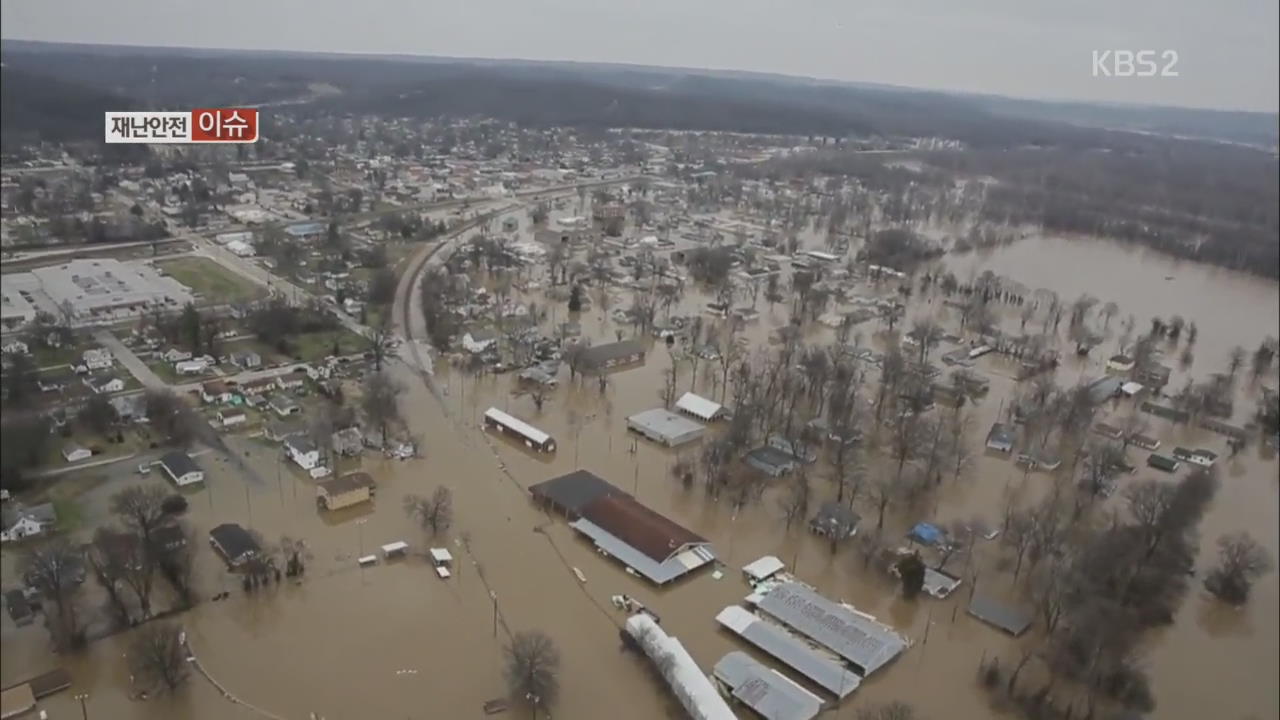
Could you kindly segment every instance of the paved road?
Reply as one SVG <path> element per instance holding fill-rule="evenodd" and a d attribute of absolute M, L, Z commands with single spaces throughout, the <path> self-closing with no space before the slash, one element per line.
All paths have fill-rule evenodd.
<path fill-rule="evenodd" d="M 130 349 L 110 331 L 105 329 L 99 329 L 94 332 L 95 338 L 101 345 L 110 350 L 116 361 L 122 365 L 147 388 L 163 388 L 167 386 L 166 382 L 158 376 Z"/>

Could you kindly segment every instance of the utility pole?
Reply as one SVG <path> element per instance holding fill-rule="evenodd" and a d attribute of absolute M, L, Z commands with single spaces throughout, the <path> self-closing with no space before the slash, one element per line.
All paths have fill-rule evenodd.
<path fill-rule="evenodd" d="M 490 590 L 489 592 L 493 605 L 493 635 L 496 639 L 497 635 L 498 609 L 497 597 L 496 592 Z"/>
<path fill-rule="evenodd" d="M 73 699 L 79 701 L 82 712 L 82 720 L 87 720 L 88 716 L 87 715 L 86 701 L 89 696 L 87 693 L 82 693 L 75 695 Z"/>

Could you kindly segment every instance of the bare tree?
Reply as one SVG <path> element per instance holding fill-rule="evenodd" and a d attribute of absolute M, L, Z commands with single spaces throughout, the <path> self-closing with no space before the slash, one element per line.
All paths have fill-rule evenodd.
<path fill-rule="evenodd" d="M 811 497 L 811 484 L 807 472 L 801 469 L 792 479 L 786 492 L 779 500 L 779 506 L 783 514 L 788 531 L 797 519 L 801 519 L 808 513 Z"/>
<path fill-rule="evenodd" d="M 1219 556 L 1218 564 L 1209 574 L 1205 581 L 1205 587 L 1220 599 L 1234 605 L 1241 605 L 1246 602 L 1253 583 L 1273 567 L 1272 560 L 1266 550 L 1245 531 L 1221 536 L 1218 540 Z"/>
<path fill-rule="evenodd" d="M 121 587 L 121 580 L 125 570 L 125 559 L 121 553 L 117 551 L 118 543 L 116 537 L 122 533 L 105 527 L 100 527 L 95 532 L 93 540 L 90 544 L 85 546 L 85 557 L 97 580 L 107 594 L 107 603 L 119 627 L 126 627 L 132 624 L 132 616 Z"/>
<path fill-rule="evenodd" d="M 381 443 L 387 444 L 387 426 L 399 420 L 397 397 L 402 389 L 388 374 L 380 372 L 370 375 L 364 386 L 363 408 L 371 423 L 379 428 Z"/>
<path fill-rule="evenodd" d="M 163 507 L 167 492 L 164 488 L 158 485 L 136 485 L 124 489 L 112 495 L 109 502 L 112 513 L 116 515 L 124 526 L 138 535 L 146 546 L 151 546 L 154 540 L 153 535 L 154 531 L 168 520 Z"/>
<path fill-rule="evenodd" d="M 195 597 L 193 579 L 196 546 L 194 534 L 190 526 L 181 521 L 172 523 L 172 528 L 178 536 L 174 541 L 167 544 L 153 544 L 150 549 L 155 555 L 155 559 L 159 572 L 168 582 L 182 604 L 188 607 L 194 603 Z"/>
<path fill-rule="evenodd" d="M 139 628 L 131 641 L 129 654 L 130 668 L 137 681 L 150 689 L 173 692 L 185 682 L 188 676 L 187 654 L 181 641 L 181 631 L 178 625 L 165 622 L 154 622 Z"/>
<path fill-rule="evenodd" d="M 55 615 L 50 618 L 50 630 L 58 647 L 63 649 L 77 647 L 84 643 L 83 631 L 79 626 L 79 609 L 78 605 L 83 574 L 80 551 L 64 538 L 59 538 L 32 548 L 21 561 L 26 581 L 54 604 Z"/>
<path fill-rule="evenodd" d="M 560 653 L 554 642 L 546 634 L 539 631 L 516 633 L 505 649 L 504 675 L 511 698 L 528 706 L 535 717 L 539 709 L 551 707 L 555 702 L 559 693 Z"/>
<path fill-rule="evenodd" d="M 435 489 L 430 498 L 412 494 L 405 496 L 404 501 L 404 507 L 407 514 L 416 521 L 434 537 L 443 532 L 447 532 L 452 525 L 453 515 L 452 492 L 448 487 L 440 486 Z"/>

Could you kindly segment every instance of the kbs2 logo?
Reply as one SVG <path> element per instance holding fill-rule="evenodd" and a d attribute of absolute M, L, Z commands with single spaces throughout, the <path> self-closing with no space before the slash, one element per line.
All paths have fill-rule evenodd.
<path fill-rule="evenodd" d="M 1178 77 L 1179 73 L 1174 68 L 1178 61 L 1178 53 L 1172 49 L 1159 52 L 1152 50 L 1092 50 L 1092 72 L 1094 77 Z M 1158 55 L 1160 62 L 1156 60 Z"/>

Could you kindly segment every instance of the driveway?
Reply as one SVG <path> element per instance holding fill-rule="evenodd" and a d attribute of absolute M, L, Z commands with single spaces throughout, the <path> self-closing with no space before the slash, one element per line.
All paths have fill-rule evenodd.
<path fill-rule="evenodd" d="M 110 331 L 105 329 L 99 329 L 94 332 L 94 336 L 98 343 L 110 351 L 116 360 L 122 365 L 146 388 L 167 388 L 167 383 L 153 372 L 147 365 Z"/>

